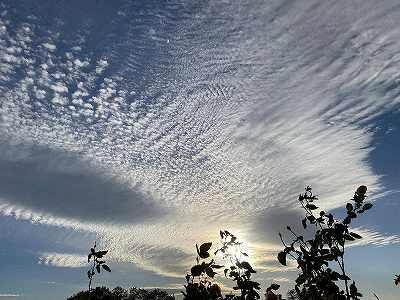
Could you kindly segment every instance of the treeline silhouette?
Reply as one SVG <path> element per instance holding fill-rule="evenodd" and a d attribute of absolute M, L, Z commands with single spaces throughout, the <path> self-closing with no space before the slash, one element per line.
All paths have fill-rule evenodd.
<path fill-rule="evenodd" d="M 104 286 L 91 289 L 91 291 L 82 291 L 68 298 L 67 300 L 95 300 L 99 299 L 104 300 L 172 300 L 176 298 L 168 294 L 168 292 L 159 289 L 145 290 L 147 289 L 133 287 L 128 290 L 121 287 L 117 287 L 111 290 Z"/>

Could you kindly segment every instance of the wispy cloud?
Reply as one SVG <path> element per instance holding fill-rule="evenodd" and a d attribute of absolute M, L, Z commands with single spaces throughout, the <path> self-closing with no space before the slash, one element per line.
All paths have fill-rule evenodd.
<path fill-rule="evenodd" d="M 42 253 L 39 258 L 39 264 L 42 264 L 60 267 L 78 267 L 87 266 L 87 261 L 83 255 L 74 254 L 54 253 Z"/>

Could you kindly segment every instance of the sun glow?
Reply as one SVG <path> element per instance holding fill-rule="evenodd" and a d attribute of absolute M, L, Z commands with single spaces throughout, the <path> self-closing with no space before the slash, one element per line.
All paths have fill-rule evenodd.
<path fill-rule="evenodd" d="M 243 239 L 239 238 L 231 233 L 225 230 L 226 231 L 220 231 L 221 241 L 221 247 L 217 250 L 216 254 L 224 259 L 229 259 L 232 264 L 236 264 L 244 261 L 249 262 L 251 261 L 251 252 L 248 245 L 244 241 Z"/>

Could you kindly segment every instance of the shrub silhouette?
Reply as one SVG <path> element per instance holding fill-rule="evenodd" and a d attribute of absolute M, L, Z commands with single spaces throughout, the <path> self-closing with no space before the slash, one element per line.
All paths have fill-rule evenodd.
<path fill-rule="evenodd" d="M 107 271 L 107 272 L 111 272 L 111 269 L 106 265 L 104 260 L 99 260 L 102 259 L 108 252 L 108 250 L 100 251 L 96 251 L 96 243 L 95 243 L 93 248 L 91 248 L 91 252 L 88 255 L 88 264 L 93 258 L 93 265 L 92 267 L 87 273 L 89 281 L 88 286 L 89 297 L 90 295 L 93 276 L 96 274 L 95 270 L 99 273 L 101 272 L 101 268 Z"/>
<path fill-rule="evenodd" d="M 224 259 L 229 259 L 230 262 L 230 266 L 224 270 L 225 276 L 230 277 L 236 282 L 236 286 L 232 288 L 235 290 L 240 290 L 242 299 L 246 299 L 251 300 L 260 298 L 260 296 L 256 290 L 260 290 L 260 284 L 257 282 L 251 280 L 251 275 L 256 272 L 251 266 L 248 262 L 243 260 L 242 257 L 248 257 L 247 253 L 243 252 L 241 246 L 243 244 L 236 239 L 238 238 L 226 230 L 223 231 L 220 231 L 220 235 L 222 243 L 222 247 L 215 252 L 216 255 L 219 252 L 221 252 Z"/>
<path fill-rule="evenodd" d="M 305 193 L 299 196 L 299 200 L 306 213 L 306 217 L 302 220 L 302 224 L 305 230 L 308 225 L 316 226 L 317 230 L 313 239 L 305 241 L 303 237 L 298 235 L 289 227 L 286 228 L 296 237 L 290 245 L 286 244 L 279 233 L 285 249 L 278 254 L 278 260 L 283 265 L 287 264 L 286 259 L 288 255 L 293 259 L 297 261 L 298 267 L 301 271 L 296 280 L 295 289 L 299 299 L 320 300 L 343 300 L 358 299 L 363 296 L 358 291 L 354 281 L 349 286 L 348 282 L 352 279 L 345 273 L 344 251 L 346 242 L 362 238 L 359 234 L 349 231 L 349 225 L 358 215 L 363 213 L 371 208 L 372 204 L 368 203 L 364 204 L 365 194 L 367 190 L 367 186 L 360 186 L 356 191 L 351 202 L 346 204 L 346 210 L 347 216 L 341 221 L 336 221 L 331 213 L 327 214 L 322 210 L 317 214 L 313 213 L 319 208 L 313 202 L 319 198 L 314 196 L 310 187 L 305 188 Z M 329 264 L 334 262 L 338 265 L 339 272 L 329 268 Z M 344 282 L 345 290 L 342 290 L 337 284 L 338 280 Z"/>
<path fill-rule="evenodd" d="M 224 266 L 216 265 L 213 258 L 209 262 L 203 261 L 206 259 L 210 256 L 209 251 L 213 243 L 209 242 L 210 243 L 203 243 L 200 247 L 196 244 L 197 255 L 196 260 L 196 264 L 191 269 L 191 273 L 186 275 L 187 285 L 184 285 L 185 289 L 185 292 L 181 292 L 184 296 L 184 300 L 197 300 L 222 299 L 220 293 L 216 292 L 217 287 L 210 282 L 208 278 L 213 278 L 216 273 L 214 269 L 222 268 Z M 203 260 L 201 263 L 199 262 Z"/>

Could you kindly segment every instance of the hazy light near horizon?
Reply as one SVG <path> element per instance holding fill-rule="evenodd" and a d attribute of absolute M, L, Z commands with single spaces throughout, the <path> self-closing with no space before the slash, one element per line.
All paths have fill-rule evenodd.
<path fill-rule="evenodd" d="M 22 21 L 12 21 L 11 12 L 4 8 L 0 24 L 2 58 L 0 63 L 2 91 L 0 113 L 1 167 L 0 199 L 2 213 L 46 225 L 55 225 L 96 233 L 114 252 L 112 257 L 132 262 L 162 274 L 173 275 L 186 269 L 182 263 L 190 259 L 194 244 L 216 239 L 219 229 L 230 229 L 245 237 L 252 246 L 262 245 L 273 252 L 275 244 L 270 241 L 279 222 L 283 224 L 298 211 L 293 206 L 304 187 L 310 183 L 320 196 L 322 209 L 331 209 L 341 206 L 361 183 L 369 186 L 371 195 L 379 194 L 384 188 L 368 162 L 374 133 L 372 120 L 400 107 L 398 78 L 400 38 L 396 18 L 400 12 L 397 6 L 374 5 L 375 1 L 366 1 L 363 5 L 345 4 L 342 0 L 330 5 L 316 1 L 288 4 L 284 7 L 260 3 L 237 7 L 211 1 L 177 22 L 173 33 L 157 27 L 153 18 L 147 19 L 149 30 L 142 30 L 134 18 L 127 20 L 122 17 L 133 13 L 128 9 L 111 20 L 123 27 L 121 41 L 116 43 L 104 32 L 105 45 L 92 44 L 94 25 L 84 24 L 86 31 L 71 35 L 65 22 L 58 30 L 47 27 L 32 17 L 21 16 Z M 42 253 L 39 261 L 58 266 L 79 266 L 79 260 L 75 254 Z M 398 236 L 382 237 L 380 233 L 366 231 L 368 243 L 398 243 Z M 168 23 L 170 18 L 155 8 L 150 14 Z M 393 17 L 381 18 L 382 13 Z"/>

